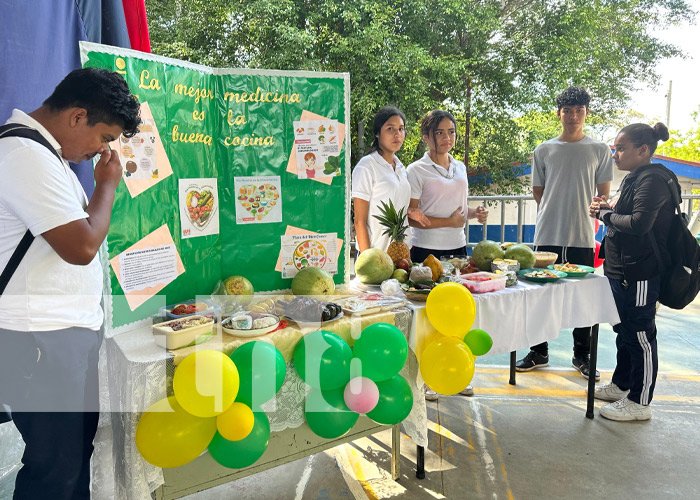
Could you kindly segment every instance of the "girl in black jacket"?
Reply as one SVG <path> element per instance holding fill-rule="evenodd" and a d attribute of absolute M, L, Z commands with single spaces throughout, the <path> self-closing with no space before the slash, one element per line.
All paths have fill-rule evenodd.
<path fill-rule="evenodd" d="M 669 137 L 667 126 L 659 122 L 654 127 L 638 123 L 623 128 L 615 139 L 615 151 L 613 158 L 619 170 L 628 172 L 619 189 L 620 195 L 613 209 L 604 197 L 594 199 L 590 206 L 590 215 L 603 221 L 607 227 L 607 233 L 601 253 L 605 257 L 604 272 L 609 279 L 621 322 L 612 328 L 617 334 L 617 363 L 611 383 L 595 387 L 595 398 L 613 402 L 600 408 L 600 415 L 608 419 L 620 421 L 647 420 L 651 418 L 651 403 L 658 367 L 655 315 L 660 286 L 660 269 L 650 240 L 650 232 L 657 242 L 662 258 L 668 257 L 665 247 L 675 208 L 663 178 L 655 175 L 640 176 L 641 172 L 665 169 L 662 165 L 650 164 L 659 140 L 666 141 Z"/>

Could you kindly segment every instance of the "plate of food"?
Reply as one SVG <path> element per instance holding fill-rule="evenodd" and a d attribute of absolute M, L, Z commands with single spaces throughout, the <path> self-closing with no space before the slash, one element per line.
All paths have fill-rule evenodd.
<path fill-rule="evenodd" d="M 563 278 L 567 277 L 567 273 L 560 271 L 545 269 L 526 269 L 518 271 L 518 275 L 522 277 L 527 280 L 535 282 L 553 282 Z"/>
<path fill-rule="evenodd" d="M 239 337 L 252 337 L 264 335 L 273 331 L 280 325 L 280 319 L 277 315 L 244 311 L 233 316 L 226 318 L 221 323 L 223 331 L 231 335 Z"/>
<path fill-rule="evenodd" d="M 171 319 L 177 319 L 197 315 L 218 315 L 221 308 L 206 300 L 198 301 L 193 299 L 161 307 L 159 312 L 160 316 L 164 316 Z"/>
<path fill-rule="evenodd" d="M 411 300 L 425 302 L 429 294 L 436 285 L 436 283 L 432 281 L 410 281 L 409 282 L 404 289 L 404 292 L 407 298 Z"/>
<path fill-rule="evenodd" d="M 583 277 L 595 271 L 593 267 L 582 265 L 566 263 L 562 264 L 556 264 L 550 265 L 546 268 L 552 270 L 564 272 L 567 274 L 567 277 L 574 278 Z"/>

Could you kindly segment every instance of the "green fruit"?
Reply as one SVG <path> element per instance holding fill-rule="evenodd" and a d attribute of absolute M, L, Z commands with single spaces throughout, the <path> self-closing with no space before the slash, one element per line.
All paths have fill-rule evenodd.
<path fill-rule="evenodd" d="M 529 246 L 522 244 L 517 244 L 509 247 L 505 252 L 505 258 L 516 260 L 520 263 L 520 269 L 530 269 L 534 266 L 536 259 L 534 252 Z"/>
<path fill-rule="evenodd" d="M 221 287 L 214 294 L 219 295 L 236 296 L 236 302 L 242 305 L 246 305 L 251 302 L 254 292 L 254 288 L 251 282 L 246 278 L 242 276 L 232 276 L 227 278 L 223 281 Z"/>
<path fill-rule="evenodd" d="M 488 240 L 485 240 L 478 243 L 474 248 L 472 255 L 472 259 L 477 268 L 483 271 L 491 271 L 491 262 L 495 259 L 504 258 L 504 253 L 500 246 L 500 244 L 496 242 Z"/>
<path fill-rule="evenodd" d="M 381 282 L 391 277 L 394 270 L 394 265 L 390 256 L 383 250 L 376 248 L 371 248 L 361 252 L 355 263 L 355 274 L 362 283 L 369 284 L 381 284 Z"/>
<path fill-rule="evenodd" d="M 330 295 L 334 293 L 335 289 L 335 284 L 331 275 L 326 271 L 320 268 L 314 267 L 305 267 L 299 271 L 292 281 L 292 292 L 296 295 Z"/>
<path fill-rule="evenodd" d="M 401 283 L 405 283 L 408 281 L 409 277 L 408 273 L 406 270 L 402 269 L 396 269 L 393 273 L 391 277 L 394 279 L 396 279 Z"/>

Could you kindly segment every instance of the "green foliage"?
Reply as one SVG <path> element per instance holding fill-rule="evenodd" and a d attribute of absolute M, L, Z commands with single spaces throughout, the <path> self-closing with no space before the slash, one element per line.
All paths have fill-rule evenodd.
<path fill-rule="evenodd" d="M 523 186 L 504 168 L 527 159 L 538 142 L 559 135 L 559 123 L 551 119 L 555 96 L 568 85 L 585 85 L 593 95 L 592 110 L 599 123 L 591 122 L 590 130 L 602 134 L 607 129 L 602 125 L 625 109 L 631 91 L 643 83 L 656 83 L 655 66 L 659 59 L 679 55 L 678 49 L 657 39 L 652 31 L 692 19 L 693 13 L 685 0 L 274 0 L 146 0 L 153 52 L 213 66 L 345 72 L 351 74 L 351 132 L 353 165 L 372 143 L 372 119 L 377 110 L 388 103 L 398 106 L 407 116 L 407 139 L 399 158 L 407 165 L 425 152 L 417 126 L 424 114 L 434 108 L 451 109 L 459 119 L 461 135 L 453 156 L 464 160 L 466 116 L 470 121 L 468 164 L 471 172 L 488 172 L 499 186 L 472 185 L 473 193 L 520 192 Z"/>
<path fill-rule="evenodd" d="M 678 131 L 670 130 L 670 140 L 659 146 L 656 151 L 656 154 L 683 160 L 696 162 L 700 162 L 700 108 L 692 114 L 695 125 L 683 135 L 679 134 Z"/>

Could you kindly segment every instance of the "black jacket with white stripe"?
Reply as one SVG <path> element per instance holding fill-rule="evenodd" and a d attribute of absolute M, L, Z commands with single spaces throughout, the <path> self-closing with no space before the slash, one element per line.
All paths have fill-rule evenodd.
<path fill-rule="evenodd" d="M 656 175 L 646 175 L 637 182 L 640 173 L 646 170 L 666 168 L 660 164 L 648 164 L 625 176 L 619 190 L 620 195 L 613 209 L 602 209 L 597 217 L 607 225 L 607 231 L 600 257 L 605 257 L 604 272 L 609 279 L 636 281 L 646 280 L 662 272 L 656 259 L 648 232 L 652 231 L 657 242 L 662 259 L 666 261 L 670 258 L 665 246 L 675 209 L 664 179 Z"/>

